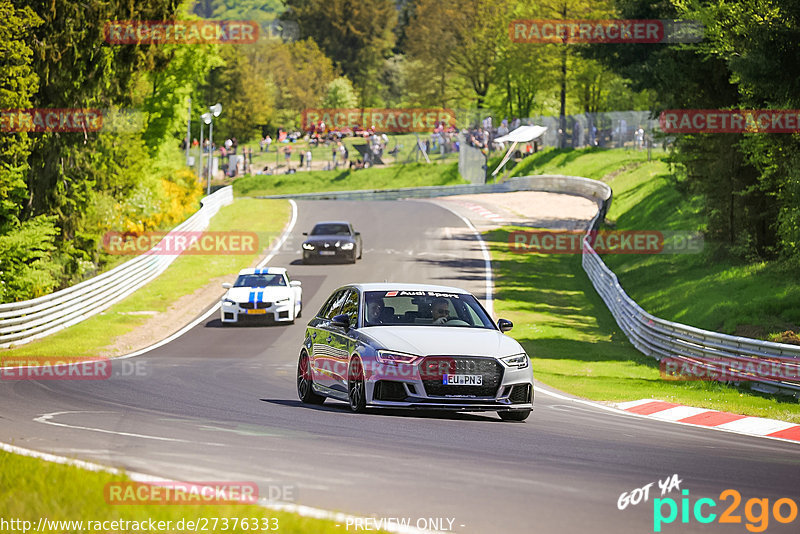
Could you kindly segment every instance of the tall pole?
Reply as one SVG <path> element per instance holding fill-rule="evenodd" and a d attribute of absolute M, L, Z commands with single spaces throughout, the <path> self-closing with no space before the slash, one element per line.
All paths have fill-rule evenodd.
<path fill-rule="evenodd" d="M 200 124 L 200 139 L 198 169 L 198 176 L 201 180 L 202 177 L 203 163 L 203 123 L 201 119 Z"/>
<path fill-rule="evenodd" d="M 210 194 L 211 183 L 210 185 L 211 178 L 212 166 L 213 154 L 213 118 L 209 125 L 209 156 L 208 167 L 207 190 L 207 195 L 211 195 Z"/>
<path fill-rule="evenodd" d="M 191 141 L 191 97 L 189 97 L 188 102 L 188 113 L 187 124 L 186 147 L 186 161 L 187 167 L 189 164 L 190 151 Z"/>

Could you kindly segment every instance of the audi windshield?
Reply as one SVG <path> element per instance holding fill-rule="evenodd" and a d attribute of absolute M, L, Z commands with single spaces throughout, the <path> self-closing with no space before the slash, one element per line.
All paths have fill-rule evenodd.
<path fill-rule="evenodd" d="M 497 329 L 492 321 L 473 295 L 468 294 L 427 291 L 366 291 L 365 296 L 365 305 L 364 326 L 417 326 L 421 325 Z"/>

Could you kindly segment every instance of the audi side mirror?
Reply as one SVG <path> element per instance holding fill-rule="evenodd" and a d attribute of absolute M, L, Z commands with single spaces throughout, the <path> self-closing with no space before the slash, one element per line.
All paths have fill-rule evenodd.
<path fill-rule="evenodd" d="M 291 281 L 290 284 L 291 287 L 299 287 L 301 286 L 301 282 L 297 280 L 293 280 L 295 281 Z"/>
<path fill-rule="evenodd" d="M 226 283 L 222 283 L 222 287 L 226 289 L 228 289 L 232 288 L 232 284 L 227 282 Z"/>
<path fill-rule="evenodd" d="M 348 330 L 350 326 L 350 318 L 348 314 L 340 314 L 333 317 L 331 321 L 331 325 L 337 327 L 344 328 L 342 329 Z"/>
<path fill-rule="evenodd" d="M 504 319 L 499 319 L 497 325 L 501 332 L 507 332 L 513 329 L 513 324 L 511 321 Z"/>

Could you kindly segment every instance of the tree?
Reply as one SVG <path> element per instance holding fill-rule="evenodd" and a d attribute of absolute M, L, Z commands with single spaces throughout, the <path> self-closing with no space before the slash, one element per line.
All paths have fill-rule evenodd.
<path fill-rule="evenodd" d="M 482 0 L 469 0 L 456 4 L 434 0 L 420 0 L 415 7 L 415 12 L 406 29 L 406 45 L 410 58 L 428 67 L 432 74 L 426 79 L 428 83 L 437 84 L 436 93 L 443 107 L 447 105 L 446 87 L 449 76 L 455 73 L 471 90 L 478 108 L 483 107 L 484 101 L 494 80 L 496 66 L 502 46 L 509 41 L 508 24 L 511 20 L 513 0 L 500 0 L 493 2 Z"/>
<path fill-rule="evenodd" d="M 322 103 L 322 108 L 331 108 L 348 109 L 355 108 L 358 103 L 352 84 L 346 77 L 339 77 L 328 84 L 326 93 Z"/>
<path fill-rule="evenodd" d="M 30 108 L 32 95 L 37 91 L 38 78 L 31 67 L 32 50 L 26 41 L 33 27 L 42 22 L 29 7 L 15 8 L 9 0 L 0 0 L 0 110 Z M 0 233 L 5 233 L 18 224 L 20 207 L 28 194 L 24 179 L 31 142 L 27 133 L 3 132 L 0 136 Z"/>
<path fill-rule="evenodd" d="M 397 10 L 393 0 L 373 0 L 366 2 L 359 0 L 286 0 L 287 11 L 282 18 L 297 23 L 300 39 L 312 39 L 327 56 L 332 59 L 337 69 L 351 80 L 359 93 L 362 106 L 368 106 L 376 103 L 379 90 L 378 75 L 385 58 L 390 57 L 395 41 L 394 28 L 397 22 Z"/>
<path fill-rule="evenodd" d="M 677 18 L 701 21 L 705 27 L 704 40 L 698 43 L 679 45 L 652 45 L 645 47 L 608 46 L 594 52 L 606 65 L 630 80 L 634 88 L 651 88 L 661 109 L 797 109 L 800 105 L 800 52 L 800 6 L 792 0 L 722 0 L 712 3 L 689 0 L 681 3 L 657 4 L 643 0 L 627 0 L 620 4 L 623 16 L 630 18 Z M 773 257 L 779 254 L 800 256 L 800 149 L 796 135 L 757 133 L 733 134 L 678 134 L 674 143 L 673 160 L 684 177 L 677 184 L 700 195 L 703 200 L 708 222 L 707 236 L 727 247 L 727 252 L 744 258 Z"/>

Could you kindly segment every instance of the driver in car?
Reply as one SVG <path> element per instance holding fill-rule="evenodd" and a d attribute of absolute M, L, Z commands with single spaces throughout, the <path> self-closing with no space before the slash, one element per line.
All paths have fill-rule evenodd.
<path fill-rule="evenodd" d="M 444 298 L 438 298 L 433 302 L 431 310 L 432 310 L 433 324 L 440 325 L 445 323 L 450 320 L 449 313 L 450 313 L 448 300 Z"/>
<path fill-rule="evenodd" d="M 382 318 L 384 308 L 383 304 L 382 299 L 375 299 L 367 302 L 367 319 L 369 324 L 379 324 L 383 323 Z"/>

